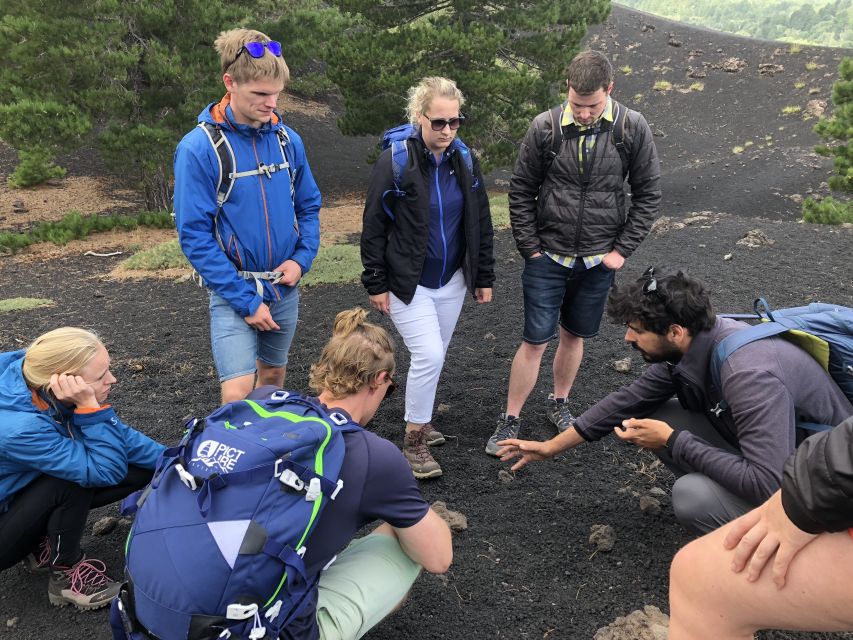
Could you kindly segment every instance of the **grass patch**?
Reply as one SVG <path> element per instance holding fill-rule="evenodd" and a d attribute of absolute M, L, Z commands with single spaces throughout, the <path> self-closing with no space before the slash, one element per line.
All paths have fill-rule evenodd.
<path fill-rule="evenodd" d="M 692 91 L 700 91 L 698 92 L 704 91 L 705 86 L 703 82 L 694 82 L 688 87 Z"/>
<path fill-rule="evenodd" d="M 781 113 L 784 115 L 793 115 L 801 112 L 802 108 L 798 105 L 789 105 L 782 108 Z"/>
<path fill-rule="evenodd" d="M 744 153 L 745 147 L 739 145 L 732 148 L 732 153 L 733 153 L 737 155 Z"/>
<path fill-rule="evenodd" d="M 629 65 L 625 65 L 621 67 L 620 66 L 620 71 L 625 75 L 629 75 L 632 73 L 632 69 Z"/>
<path fill-rule="evenodd" d="M 26 311 L 32 309 L 55 305 L 54 301 L 47 299 L 17 297 L 0 300 L 0 313 Z"/>
<path fill-rule="evenodd" d="M 797 55 L 802 52 L 802 46 L 798 44 L 791 44 L 789 48 L 789 54 L 793 55 Z"/>
<path fill-rule="evenodd" d="M 633 100 L 636 104 L 636 102 L 640 102 L 644 99 L 644 95 L 641 93 L 637 93 L 633 96 Z"/>
<path fill-rule="evenodd" d="M 794 83 L 794 88 L 798 90 L 803 88 L 806 86 L 804 82 L 799 81 Z"/>
<path fill-rule="evenodd" d="M 489 202 L 492 219 L 492 224 L 495 229 L 504 229 L 510 227 L 510 223 L 508 202 L 508 198 L 507 194 L 499 194 L 490 197 Z"/>
<path fill-rule="evenodd" d="M 818 202 L 811 198 L 807 198 L 803 205 L 803 221 L 811 223 L 835 225 L 845 223 L 853 223 L 853 201 L 841 201 L 831 197 L 827 197 Z"/>
<path fill-rule="evenodd" d="M 812 61 L 810 61 L 805 64 L 805 69 L 811 71 L 818 69 L 820 65 L 819 64 Z"/>
<path fill-rule="evenodd" d="M 175 226 L 169 212 L 143 212 L 135 216 L 120 215 L 100 216 L 84 216 L 81 212 L 73 211 L 58 221 L 39 222 L 31 231 L 20 233 L 0 232 L 0 253 L 14 253 L 23 248 L 39 242 L 49 242 L 63 246 L 72 240 L 86 237 L 94 233 L 116 230 L 133 230 L 140 226 L 156 228 L 169 228 Z"/>
<path fill-rule="evenodd" d="M 748 148 L 754 145 L 754 142 L 750 140 L 751 141 L 747 141 L 744 143 L 744 147 Z"/>
<path fill-rule="evenodd" d="M 359 280 L 360 275 L 363 269 L 360 256 L 360 247 L 356 245 L 331 245 L 326 247 L 321 246 L 309 272 L 302 280 L 302 284 L 309 286 L 324 284 L 335 284 L 355 282 Z"/>
<path fill-rule="evenodd" d="M 173 268 L 190 268 L 189 263 L 181 250 L 178 239 L 174 239 L 137 253 L 122 262 L 122 266 L 126 269 L 131 270 L 158 271 Z"/>
<path fill-rule="evenodd" d="M 668 81 L 662 80 L 657 80 L 653 86 L 653 90 L 660 91 L 668 91 L 672 89 L 672 83 Z"/>

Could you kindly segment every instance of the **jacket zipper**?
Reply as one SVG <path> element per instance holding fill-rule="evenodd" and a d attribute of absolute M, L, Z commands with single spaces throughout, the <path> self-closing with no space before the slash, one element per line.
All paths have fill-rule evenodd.
<path fill-rule="evenodd" d="M 443 286 L 446 267 L 447 248 L 443 212 L 443 202 L 440 188 L 439 175 L 440 169 L 443 159 L 443 153 L 442 155 L 442 159 L 439 159 L 437 164 L 435 167 L 435 180 L 436 192 L 439 209 L 439 219 L 442 242 L 443 253 L 442 258 L 442 268 L 439 281 L 439 287 Z"/>
<path fill-rule="evenodd" d="M 574 255 L 579 256 L 579 244 L 581 235 L 583 216 L 585 208 L 585 200 L 588 184 L 591 177 L 599 143 L 597 137 L 601 134 L 597 131 L 595 143 L 593 148 L 591 157 L 585 172 L 583 169 L 584 164 L 583 160 L 586 156 L 586 141 L 579 143 L 581 148 L 581 160 L 579 166 L 581 173 L 581 177 L 582 187 L 580 196 L 580 200 L 574 247 Z"/>

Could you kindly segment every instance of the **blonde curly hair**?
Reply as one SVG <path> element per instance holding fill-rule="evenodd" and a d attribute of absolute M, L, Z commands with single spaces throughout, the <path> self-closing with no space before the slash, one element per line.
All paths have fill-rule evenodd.
<path fill-rule="evenodd" d="M 333 335 L 322 351 L 319 361 L 311 366 L 309 385 L 316 394 L 326 391 L 336 398 L 340 398 L 354 394 L 366 385 L 372 385 L 379 374 L 384 371 L 393 376 L 395 368 L 394 345 L 388 333 L 381 327 L 366 321 L 367 311 L 361 307 L 338 312 L 334 324 Z"/>

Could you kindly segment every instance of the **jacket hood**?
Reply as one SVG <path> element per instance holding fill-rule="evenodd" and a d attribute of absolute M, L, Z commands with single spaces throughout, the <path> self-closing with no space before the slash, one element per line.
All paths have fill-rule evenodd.
<path fill-rule="evenodd" d="M 230 106 L 230 94 L 226 94 L 218 103 L 211 103 L 204 108 L 198 117 L 198 123 L 207 123 L 215 125 L 220 125 L 229 130 L 249 134 L 259 134 L 271 131 L 275 131 L 283 126 L 282 119 L 277 111 L 273 111 L 271 120 L 257 129 L 248 125 L 237 123 L 234 117 L 232 109 Z"/>
<path fill-rule="evenodd" d="M 18 351 L 0 353 L 0 410 L 9 410 L 34 412 L 35 408 L 32 402 L 32 392 L 27 386 L 22 373 L 22 367 L 25 351 L 21 350 Z"/>

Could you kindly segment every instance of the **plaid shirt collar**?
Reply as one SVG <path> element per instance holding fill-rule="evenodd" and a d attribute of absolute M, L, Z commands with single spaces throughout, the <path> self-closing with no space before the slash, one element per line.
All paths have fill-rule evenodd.
<path fill-rule="evenodd" d="M 613 101 L 609 95 L 604 109 L 601 115 L 596 121 L 589 125 L 577 125 L 578 129 L 582 130 L 594 127 L 602 118 L 612 123 L 614 119 Z M 575 124 L 574 117 L 567 100 L 564 104 L 561 126 L 564 127 Z"/>

